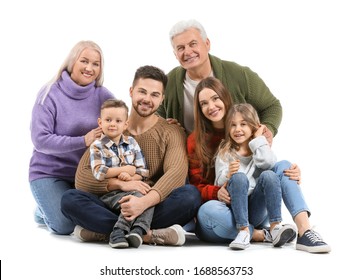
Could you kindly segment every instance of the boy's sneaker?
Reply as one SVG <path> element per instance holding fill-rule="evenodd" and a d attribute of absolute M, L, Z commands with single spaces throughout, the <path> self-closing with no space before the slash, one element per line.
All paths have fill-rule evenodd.
<path fill-rule="evenodd" d="M 129 247 L 129 243 L 128 243 L 123 230 L 119 229 L 115 229 L 111 232 L 110 237 L 109 245 L 113 248 L 125 248 Z"/>
<path fill-rule="evenodd" d="M 143 232 L 141 228 L 136 227 L 131 230 L 129 234 L 126 235 L 126 238 L 128 242 L 130 247 L 138 248 L 143 242 L 142 236 L 143 234 Z"/>
<path fill-rule="evenodd" d="M 152 230 L 152 233 L 151 244 L 166 245 L 180 246 L 184 244 L 185 242 L 185 233 L 183 229 L 180 225 L 174 224 L 176 225 L 171 226 L 167 228 L 161 229 Z"/>
<path fill-rule="evenodd" d="M 87 242 L 108 242 L 109 238 L 109 235 L 95 232 L 85 229 L 78 225 L 76 225 L 74 229 L 73 235 L 82 241 Z"/>
<path fill-rule="evenodd" d="M 327 253 L 331 251 L 331 249 L 329 245 L 323 241 L 323 240 L 318 233 L 312 230 L 307 230 L 301 237 L 299 236 L 297 237 L 296 248 L 298 250 L 306 251 L 312 253 Z"/>
<path fill-rule="evenodd" d="M 289 224 L 284 224 L 286 225 L 277 224 L 270 232 L 270 233 L 272 237 L 272 243 L 274 247 L 280 247 L 287 243 L 289 240 L 293 240 L 296 236 L 296 230 L 294 226 Z"/>
<path fill-rule="evenodd" d="M 249 247 L 250 245 L 250 234 L 249 232 L 244 230 L 240 230 L 236 237 L 229 245 L 230 248 L 236 250 L 243 250 Z"/>

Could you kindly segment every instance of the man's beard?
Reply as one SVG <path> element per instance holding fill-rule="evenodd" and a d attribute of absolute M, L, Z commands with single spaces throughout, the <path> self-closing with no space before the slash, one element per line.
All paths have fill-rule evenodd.
<path fill-rule="evenodd" d="M 156 111 L 157 110 L 153 110 L 146 112 L 139 110 L 138 106 L 139 104 L 138 102 L 137 105 L 133 105 L 133 107 L 137 114 L 141 117 L 149 117 L 149 116 L 154 114 Z"/>

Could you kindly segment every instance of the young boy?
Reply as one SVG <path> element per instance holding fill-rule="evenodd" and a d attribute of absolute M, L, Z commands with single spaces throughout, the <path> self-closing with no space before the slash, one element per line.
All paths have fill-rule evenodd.
<path fill-rule="evenodd" d="M 100 181 L 105 179 L 114 177 L 124 181 L 143 180 L 148 177 L 149 172 L 146 168 L 145 160 L 137 141 L 132 137 L 123 135 L 124 130 L 128 127 L 128 108 L 123 101 L 114 99 L 109 99 L 102 104 L 100 118 L 98 118 L 98 123 L 103 133 L 101 138 L 93 142 L 90 147 L 90 158 L 92 171 L 95 178 Z M 111 247 L 115 248 L 138 247 L 142 244 L 142 236 L 149 230 L 153 215 L 154 209 L 152 206 L 135 219 L 129 219 L 120 214 L 111 234 L 109 243 Z M 128 191 L 116 190 L 103 195 L 101 199 L 109 208 L 120 213 L 121 210 L 119 201 L 123 196 L 132 195 L 139 197 L 147 193 L 150 189 L 146 188 L 136 187 L 135 190 Z"/>

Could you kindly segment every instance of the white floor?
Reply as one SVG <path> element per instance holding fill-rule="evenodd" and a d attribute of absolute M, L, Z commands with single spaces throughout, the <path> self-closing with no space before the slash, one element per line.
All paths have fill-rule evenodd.
<path fill-rule="evenodd" d="M 311 254 L 295 250 L 294 244 L 287 245 L 282 248 L 272 248 L 270 244 L 253 244 L 246 251 L 234 251 L 225 246 L 207 244 L 198 240 L 194 235 L 188 233 L 185 245 L 181 247 L 174 247 L 143 245 L 137 249 L 113 249 L 107 244 L 84 243 L 71 236 L 59 236 L 51 234 L 43 227 L 38 227 L 33 222 L 26 220 L 22 225 L 12 232 L 8 231 L 4 235 L 4 227 L 2 231 L 3 238 L 1 250 L 2 260 L 2 279 L 33 279 L 37 280 L 46 279 L 173 279 L 274 279 L 307 279 L 311 278 L 316 279 L 322 278 L 327 279 L 345 279 L 348 271 L 349 257 L 342 257 L 342 252 L 348 255 L 349 251 L 342 245 L 346 240 L 342 241 L 339 235 L 340 242 L 331 235 L 326 236 L 333 249 L 330 254 Z M 183 276 L 118 276 L 114 275 L 106 276 L 101 275 L 101 270 L 122 268 L 127 269 L 137 268 L 150 269 L 157 267 L 162 271 L 166 269 L 181 269 L 185 272 Z M 224 276 L 195 276 L 196 271 L 206 271 L 207 267 L 223 269 L 227 267 L 253 267 L 253 276 Z"/>

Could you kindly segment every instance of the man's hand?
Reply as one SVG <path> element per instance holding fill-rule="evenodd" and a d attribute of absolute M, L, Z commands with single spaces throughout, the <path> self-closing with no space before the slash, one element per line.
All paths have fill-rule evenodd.
<path fill-rule="evenodd" d="M 297 164 L 292 164 L 290 168 L 285 170 L 284 173 L 284 175 L 289 177 L 289 179 L 297 181 L 298 184 L 302 183 L 301 182 L 301 173 L 300 169 Z"/>
<path fill-rule="evenodd" d="M 270 129 L 268 129 L 265 125 L 264 131 L 263 129 L 263 134 L 266 138 L 271 148 L 272 145 L 273 139 L 273 134 Z"/>
<path fill-rule="evenodd" d="M 140 215 L 148 208 L 143 202 L 142 198 L 131 195 L 127 195 L 122 198 L 119 202 L 121 206 L 121 213 L 127 221 L 131 221 L 138 217 Z"/>

